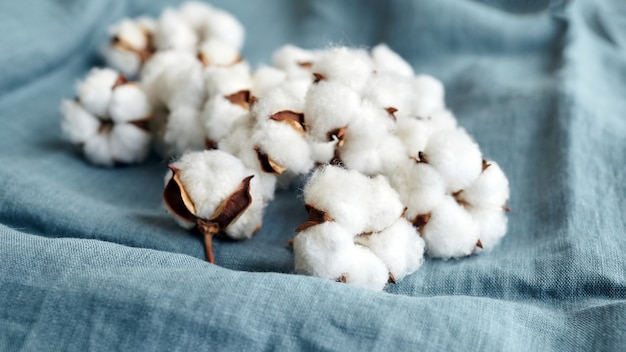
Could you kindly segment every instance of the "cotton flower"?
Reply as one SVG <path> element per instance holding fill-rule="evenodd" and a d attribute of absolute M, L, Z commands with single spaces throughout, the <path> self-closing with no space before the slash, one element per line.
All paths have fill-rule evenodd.
<path fill-rule="evenodd" d="M 251 237 L 261 226 L 264 202 L 258 182 L 254 177 L 254 172 L 246 167 L 239 159 L 225 152 L 216 150 L 185 153 L 179 160 L 170 165 L 170 170 L 166 176 L 166 185 L 163 195 L 165 204 L 170 213 L 178 218 L 181 224 L 187 228 L 195 226 L 205 237 L 207 260 L 214 263 L 211 241 L 213 236 L 222 235 L 239 240 Z"/>
<path fill-rule="evenodd" d="M 103 55 L 108 65 L 121 72 L 128 77 L 133 77 L 137 76 L 142 66 L 151 56 L 155 50 L 153 43 L 153 33 L 157 24 L 153 19 L 145 17 L 140 17 L 136 19 L 124 19 L 109 28 L 108 32 L 111 39 L 103 48 Z"/>
<path fill-rule="evenodd" d="M 73 143 L 81 146 L 85 156 L 91 163 L 104 166 L 111 166 L 119 164 L 129 164 L 143 161 L 148 154 L 151 137 L 148 131 L 148 122 L 151 117 L 151 107 L 145 95 L 136 84 L 127 82 L 125 78 L 115 71 L 110 69 L 92 69 L 85 79 L 77 85 L 77 99 L 73 101 L 67 100 L 63 101 L 61 105 L 62 120 L 61 125 L 64 135 Z"/>

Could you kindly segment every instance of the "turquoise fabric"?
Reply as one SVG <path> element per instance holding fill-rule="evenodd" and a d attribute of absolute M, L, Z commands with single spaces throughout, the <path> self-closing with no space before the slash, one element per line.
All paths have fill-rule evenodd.
<path fill-rule="evenodd" d="M 244 54 L 254 65 L 269 61 L 273 50 L 288 42 L 310 48 L 336 44 L 367 47 L 385 41 L 421 72 L 431 74 L 445 82 L 447 103 L 480 145 L 485 155 L 498 161 L 511 181 L 509 233 L 493 252 L 461 260 L 428 260 L 419 271 L 379 293 L 292 273 L 293 255 L 286 244 L 306 215 L 294 189 L 280 192 L 267 210 L 262 231 L 245 243 L 221 240 L 215 242 L 217 266 L 205 263 L 201 239 L 177 227 L 166 215 L 160 200 L 166 162 L 153 157 L 143 165 L 113 169 L 91 167 L 60 135 L 59 101 L 73 96 L 74 83 L 93 65 L 101 64 L 96 51 L 107 26 L 125 16 L 157 14 L 168 1 L 30 1 L 0 2 L 0 319 L 0 351 L 305 350 L 594 351 L 626 350 L 626 2 L 620 0 L 552 2 L 538 0 L 430 1 L 321 1 L 259 0 L 240 2 L 222 0 L 212 3 L 235 14 L 248 29 Z"/>

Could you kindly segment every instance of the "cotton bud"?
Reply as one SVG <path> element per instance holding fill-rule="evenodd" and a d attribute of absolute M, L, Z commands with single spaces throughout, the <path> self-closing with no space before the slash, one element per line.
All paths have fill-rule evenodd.
<path fill-rule="evenodd" d="M 377 73 L 389 73 L 400 76 L 409 77 L 413 77 L 414 73 L 413 69 L 409 63 L 405 61 L 402 57 L 392 50 L 385 44 L 380 44 L 371 49 L 371 54 L 375 67 Z"/>
<path fill-rule="evenodd" d="M 474 251 L 476 247 L 482 245 L 479 241 L 479 234 L 480 228 L 469 212 L 451 196 L 447 196 L 428 214 L 422 214 L 413 224 L 419 226 L 419 231 L 422 235 L 426 243 L 427 252 L 428 256 L 442 259 L 457 258 L 470 255 Z"/>
<path fill-rule="evenodd" d="M 261 227 L 263 208 L 263 199 L 258 181 L 254 179 L 254 172 L 244 166 L 240 160 L 230 154 L 217 150 L 185 153 L 180 159 L 169 166 L 170 170 L 166 178 L 166 184 L 163 194 L 163 198 L 169 212 L 176 217 L 189 229 L 189 225 L 197 227 L 200 232 L 204 237 L 207 260 L 213 264 L 214 260 L 212 249 L 212 236 L 220 235 L 239 240 L 251 237 Z"/>
<path fill-rule="evenodd" d="M 92 113 L 96 115 L 104 118 L 108 117 L 108 111 L 113 89 L 118 85 L 125 83 L 125 78 L 116 71 L 108 68 L 93 68 L 88 73 L 84 81 L 78 83 L 76 89 L 77 96 L 82 106 Z"/>
<path fill-rule="evenodd" d="M 192 27 L 176 10 L 170 9 L 165 9 L 161 14 L 157 22 L 153 36 L 156 49 L 161 51 L 168 50 L 195 52 L 199 39 L 197 34 Z"/>
<path fill-rule="evenodd" d="M 204 66 L 230 66 L 242 60 L 240 53 L 237 49 L 229 44 L 213 38 L 211 38 L 204 41 L 200 46 L 198 56 Z"/>
<path fill-rule="evenodd" d="M 399 218 L 391 226 L 379 232 L 363 235 L 357 237 L 357 242 L 363 246 L 369 248 L 377 257 L 381 259 L 388 269 L 390 281 L 394 283 L 417 270 L 423 262 L 425 243 L 411 223 L 403 218 Z"/>
<path fill-rule="evenodd" d="M 447 185 L 447 191 L 452 193 L 461 190 L 470 185 L 477 179 L 482 170 L 482 157 L 478 146 L 463 129 L 458 129 L 442 131 L 434 134 L 430 137 L 423 153 L 419 153 L 417 158 L 419 162 L 425 162 L 433 166 L 439 173 L 445 181 Z"/>
<path fill-rule="evenodd" d="M 110 40 L 103 49 L 103 53 L 108 65 L 120 71 L 125 75 L 131 77 L 137 76 L 143 64 L 151 57 L 155 50 L 153 43 L 152 34 L 156 26 L 155 20 L 149 18 L 141 17 L 134 20 L 128 19 L 123 20 L 109 28 L 109 32 Z"/>
<path fill-rule="evenodd" d="M 413 78 L 413 86 L 412 93 L 413 95 L 412 114 L 419 117 L 425 118 L 434 112 L 445 108 L 444 93 L 444 88 L 442 83 L 438 80 L 431 76 L 425 75 L 419 75 Z"/>
<path fill-rule="evenodd" d="M 357 49 L 351 49 L 344 47 L 339 47 L 323 52 L 313 65 L 311 69 L 317 81 L 326 81 L 339 83 L 348 87 L 353 90 L 360 92 L 372 75 L 374 71 L 374 64 L 366 51 Z"/>

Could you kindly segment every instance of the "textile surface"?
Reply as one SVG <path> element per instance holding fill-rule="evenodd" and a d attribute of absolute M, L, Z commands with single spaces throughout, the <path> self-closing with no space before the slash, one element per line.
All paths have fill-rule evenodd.
<path fill-rule="evenodd" d="M 294 256 L 285 243 L 294 236 L 294 228 L 306 218 L 297 187 L 280 192 L 267 210 L 262 231 L 246 242 L 215 240 L 216 265 L 205 263 L 202 239 L 180 228 L 166 214 L 160 199 L 167 162 L 154 156 L 142 165 L 110 169 L 90 166 L 61 135 L 59 105 L 62 98 L 73 98 L 75 84 L 93 65 L 102 65 L 97 48 L 106 36 L 106 27 L 124 17 L 159 13 L 171 1 L 130 1 L 29 0 L 0 2 L 0 335 L 1 351 L 278 350 L 443 350 L 447 351 L 538 350 L 625 350 L 626 339 L 626 2 L 622 1 L 452 0 L 330 1 L 257 0 L 242 2 L 215 0 L 212 4 L 236 15 L 248 30 L 243 54 L 254 66 L 270 62 L 272 52 L 287 42 L 307 48 L 322 48 L 328 45 L 373 46 L 383 41 L 409 61 L 417 72 L 430 74 L 445 82 L 447 104 L 479 144 L 484 155 L 497 161 L 510 179 L 511 192 L 508 234 L 493 252 L 459 260 L 427 260 L 420 270 L 380 293 L 292 273 Z"/>

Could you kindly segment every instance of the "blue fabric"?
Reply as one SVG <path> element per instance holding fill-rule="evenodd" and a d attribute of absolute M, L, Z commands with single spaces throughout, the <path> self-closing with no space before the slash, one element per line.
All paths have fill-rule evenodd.
<path fill-rule="evenodd" d="M 509 232 L 501 244 L 490 254 L 452 261 L 428 260 L 419 271 L 379 293 L 291 273 L 294 256 L 285 245 L 306 215 L 294 190 L 280 192 L 268 209 L 261 232 L 247 242 L 215 241 L 217 266 L 205 263 L 201 239 L 177 227 L 166 215 L 161 204 L 162 177 L 167 163 L 154 157 L 144 165 L 114 169 L 92 167 L 60 136 L 58 102 L 73 95 L 74 83 L 99 61 L 96 49 L 108 25 L 127 15 L 157 14 L 168 1 L 27 1 L 3 1 L 0 5 L 0 307 L 0 351 L 169 350 L 443 350 L 448 351 L 537 350 L 625 350 L 626 344 L 626 4 L 623 0 L 552 2 L 538 0 L 430 1 L 318 1 L 263 0 L 240 2 L 217 0 L 213 4 L 234 13 L 248 29 L 244 55 L 255 64 L 269 61 L 272 51 L 287 42 L 310 48 L 336 44 L 367 47 L 385 41 L 420 71 L 442 79 L 446 87 L 446 102 L 480 145 L 485 155 L 498 161 L 511 181 Z"/>

